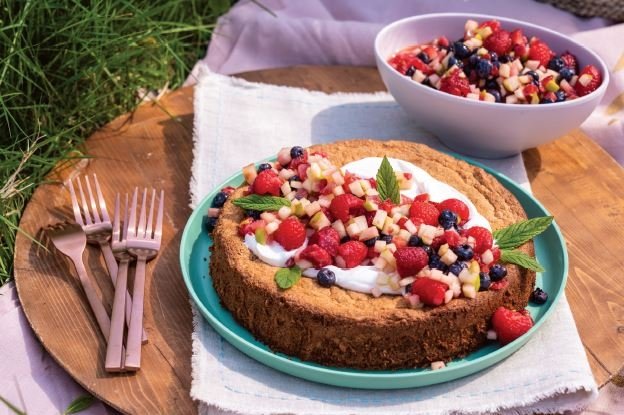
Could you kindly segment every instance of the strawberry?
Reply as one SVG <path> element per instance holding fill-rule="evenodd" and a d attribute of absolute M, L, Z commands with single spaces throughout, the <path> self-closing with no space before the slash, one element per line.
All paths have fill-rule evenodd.
<path fill-rule="evenodd" d="M 493 329 L 497 334 L 497 340 L 503 345 L 505 345 L 520 337 L 528 331 L 533 325 L 533 321 L 527 310 L 517 311 L 508 309 L 504 307 L 499 307 L 494 313 L 491 320 Z"/>
<path fill-rule="evenodd" d="M 428 256 L 425 250 L 420 247 L 403 247 L 397 249 L 394 253 L 394 255 L 396 262 L 397 271 L 401 277 L 405 277 L 415 275 L 428 264 Z"/>
<path fill-rule="evenodd" d="M 352 268 L 359 265 L 366 258 L 368 254 L 368 249 L 364 243 L 359 241 L 349 241 L 338 246 L 338 255 L 337 259 L 341 258 L 344 263 L 345 268 Z"/>
<path fill-rule="evenodd" d="M 489 52 L 494 52 L 500 56 L 507 54 L 511 50 L 512 42 L 509 32 L 502 30 L 498 30 L 484 40 L 483 45 Z"/>
<path fill-rule="evenodd" d="M 465 203 L 458 199 L 451 198 L 443 201 L 439 203 L 437 207 L 440 212 L 444 210 L 450 210 L 458 216 L 458 224 L 462 225 L 463 224 L 470 219 L 470 212 L 468 207 Z"/>
<path fill-rule="evenodd" d="M 514 46 L 519 45 L 525 46 L 528 42 L 527 38 L 524 35 L 521 29 L 516 29 L 511 32 L 510 35 L 511 44 Z"/>
<path fill-rule="evenodd" d="M 530 101 L 531 99 L 533 94 L 537 94 L 539 92 L 539 88 L 537 86 L 532 83 L 530 83 L 523 87 L 522 91 L 526 100 Z"/>
<path fill-rule="evenodd" d="M 394 203 L 393 203 L 388 199 L 382 202 L 378 205 L 380 210 L 383 210 L 387 212 L 388 213 L 390 213 L 393 207 L 394 208 L 395 207 Z"/>
<path fill-rule="evenodd" d="M 566 51 L 561 55 L 561 59 L 562 59 L 566 67 L 575 71 L 575 73 L 578 73 L 578 62 L 575 56 L 568 51 Z"/>
<path fill-rule="evenodd" d="M 499 248 L 497 247 L 493 248 L 491 248 L 492 256 L 493 254 L 493 259 L 492 263 L 495 263 L 499 261 L 501 256 L 501 252 Z"/>
<path fill-rule="evenodd" d="M 529 47 L 528 60 L 536 60 L 540 62 L 540 64 L 546 67 L 551 58 L 555 55 L 554 54 L 546 43 L 534 37 L 530 40 Z"/>
<path fill-rule="evenodd" d="M 602 82 L 602 77 L 600 73 L 596 67 L 592 65 L 586 65 L 581 71 L 578 79 L 574 87 L 576 92 L 579 96 L 583 96 L 588 94 L 594 91 L 599 87 Z"/>
<path fill-rule="evenodd" d="M 338 195 L 332 200 L 329 208 L 331 213 L 335 218 L 339 219 L 344 222 L 347 222 L 351 213 L 353 213 L 363 206 L 364 202 L 363 200 L 351 194 L 346 194 Z"/>
<path fill-rule="evenodd" d="M 492 33 L 497 33 L 500 29 L 500 22 L 496 20 L 490 20 L 488 21 L 482 22 L 478 27 L 478 29 L 483 29 L 481 28 L 489 27 L 492 29 Z"/>
<path fill-rule="evenodd" d="M 331 256 L 335 256 L 337 253 L 338 247 L 340 244 L 340 237 L 338 233 L 335 229 L 330 226 L 328 226 L 319 230 L 312 235 L 309 240 L 309 244 L 315 244 L 326 250 Z"/>
<path fill-rule="evenodd" d="M 493 238 L 491 232 L 486 228 L 478 226 L 475 226 L 468 229 L 463 234 L 468 237 L 470 236 L 475 239 L 474 253 L 480 254 L 489 249 L 492 248 L 493 242 Z M 500 258 L 500 250 L 499 253 Z"/>
<path fill-rule="evenodd" d="M 433 239 L 431 245 L 430 245 L 432 249 L 436 252 L 437 252 L 440 247 L 441 246 L 446 243 L 447 243 L 445 234 L 441 236 L 438 236 Z"/>
<path fill-rule="evenodd" d="M 450 247 L 455 247 L 461 244 L 461 237 L 457 231 L 453 229 L 448 229 L 450 230 L 445 230 L 444 235 L 445 242 L 448 243 Z"/>
<path fill-rule="evenodd" d="M 414 201 L 425 202 L 429 202 L 430 197 L 428 193 L 423 193 L 415 197 Z"/>
<path fill-rule="evenodd" d="M 305 181 L 307 177 L 307 170 L 309 166 L 309 164 L 305 163 L 300 163 L 302 164 L 298 164 L 296 169 L 297 171 L 298 176 L 300 177 L 301 181 Z"/>
<path fill-rule="evenodd" d="M 268 194 L 274 196 L 280 196 L 280 186 L 282 185 L 282 181 L 279 177 L 277 173 L 271 169 L 267 169 L 269 170 L 264 170 L 259 173 L 252 184 L 251 188 L 251 192 L 256 194 L 263 195 Z"/>
<path fill-rule="evenodd" d="M 428 225 L 437 226 L 438 222 L 439 211 L 433 204 L 425 202 L 420 202 L 416 201 L 411 204 L 409 213 L 410 219 L 415 223 L 415 219 L 420 221 Z"/>
<path fill-rule="evenodd" d="M 411 286 L 411 290 L 412 294 L 418 295 L 421 302 L 432 307 L 438 306 L 444 303 L 445 294 L 448 289 L 448 285 L 444 283 L 425 277 L 415 279 Z"/>
<path fill-rule="evenodd" d="M 306 150 L 303 150 L 303 151 L 299 156 L 292 159 L 289 165 L 289 168 L 293 170 L 297 169 L 299 165 L 303 164 L 307 164 L 308 158 L 308 154 Z"/>
<path fill-rule="evenodd" d="M 402 74 L 406 74 L 409 68 L 413 66 L 414 68 L 419 70 L 428 75 L 429 74 L 433 73 L 433 70 L 419 58 L 410 53 L 401 53 L 403 54 L 398 54 L 389 60 L 389 64 Z"/>
<path fill-rule="evenodd" d="M 280 224 L 274 235 L 274 239 L 287 250 L 292 250 L 300 247 L 305 242 L 306 236 L 306 230 L 304 225 L 295 217 L 290 217 L 280 223 Z"/>
<path fill-rule="evenodd" d="M 469 81 L 465 76 L 464 72 L 458 68 L 450 73 L 449 75 L 442 77 L 440 85 L 440 90 L 447 93 L 458 96 L 466 96 L 470 92 L 470 88 Z"/>
<path fill-rule="evenodd" d="M 440 36 L 437 40 L 437 44 L 443 48 L 447 48 L 449 47 L 449 43 L 448 39 L 444 36 Z"/>
<path fill-rule="evenodd" d="M 306 260 L 310 261 L 314 266 L 314 268 L 321 268 L 328 265 L 332 264 L 332 259 L 329 253 L 323 248 L 315 244 L 311 244 L 306 247 L 300 254 L 300 258 Z"/>
<path fill-rule="evenodd" d="M 239 235 L 243 237 L 248 234 L 255 234 L 256 229 L 265 227 L 267 223 L 263 219 L 258 220 L 254 220 L 251 218 L 247 218 L 239 224 Z"/>

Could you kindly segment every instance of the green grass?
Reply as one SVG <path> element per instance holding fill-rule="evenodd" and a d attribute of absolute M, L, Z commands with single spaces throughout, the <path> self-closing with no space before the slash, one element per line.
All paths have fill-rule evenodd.
<path fill-rule="evenodd" d="M 77 146 L 97 128 L 117 116 L 134 108 L 142 100 L 139 91 L 159 90 L 164 87 L 175 88 L 183 82 L 195 61 L 203 56 L 216 18 L 230 8 L 231 0 L 163 0 L 159 1 L 103 0 L 86 1 L 54 0 L 0 0 L 0 285 L 12 279 L 12 264 L 15 236 L 22 211 L 33 191 L 55 164 L 76 153 Z"/>

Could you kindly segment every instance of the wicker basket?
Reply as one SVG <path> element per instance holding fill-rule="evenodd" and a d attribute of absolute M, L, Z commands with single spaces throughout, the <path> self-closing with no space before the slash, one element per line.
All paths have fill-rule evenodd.
<path fill-rule="evenodd" d="M 582 0 L 578 1 L 574 0 L 536 0 L 541 2 L 550 4 L 561 9 L 568 11 L 582 17 L 601 17 L 613 20 L 614 21 L 624 21 L 624 0 Z"/>

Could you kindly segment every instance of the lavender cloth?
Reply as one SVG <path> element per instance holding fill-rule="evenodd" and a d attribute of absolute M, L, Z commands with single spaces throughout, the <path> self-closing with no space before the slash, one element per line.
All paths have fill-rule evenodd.
<path fill-rule="evenodd" d="M 582 19 L 549 6 L 531 1 L 445 0 L 412 1 L 408 0 L 381 1 L 369 0 L 310 0 L 297 2 L 284 0 L 259 0 L 276 14 L 277 18 L 250 2 L 243 0 L 220 20 L 206 57 L 205 61 L 213 71 L 228 74 L 251 70 L 302 64 L 314 64 L 373 65 L 372 39 L 382 25 L 405 16 L 430 12 L 457 11 L 488 13 L 528 20 L 568 34 L 607 26 L 608 21 L 601 19 Z M 85 392 L 45 352 L 34 336 L 21 309 L 13 283 L 0 288 L 0 390 L 0 396 L 32 415 L 60 414 L 72 400 Z M 104 414 L 111 411 L 99 402 L 82 414 Z M 12 415 L 11 411 L 0 402 L 0 415 Z M 194 83 L 192 74 L 187 83 Z"/>

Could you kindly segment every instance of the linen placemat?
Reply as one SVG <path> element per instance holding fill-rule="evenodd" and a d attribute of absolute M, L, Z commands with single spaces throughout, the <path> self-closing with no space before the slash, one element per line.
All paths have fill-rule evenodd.
<path fill-rule="evenodd" d="M 397 391 L 375 391 L 340 388 L 313 383 L 278 372 L 249 358 L 222 339 L 193 307 L 194 323 L 191 397 L 199 401 L 201 414 L 239 413 L 244 414 L 373 414 L 386 413 L 399 414 L 501 412 L 517 413 L 550 412 L 581 409 L 597 396 L 597 389 L 567 302 L 563 296 L 550 318 L 525 346 L 504 361 L 475 375 L 439 385 Z M 296 144 L 306 146 L 316 143 L 351 138 L 404 139 L 422 142 L 436 148 L 445 149 L 439 142 L 412 122 L 387 93 L 365 94 L 327 94 L 300 89 L 253 83 L 212 73 L 204 66 L 199 72 L 199 82 L 195 89 L 194 154 L 191 185 L 192 207 L 222 181 L 245 165 L 276 153 L 279 148 Z M 480 160 L 529 188 L 521 155 L 501 160 Z"/>

